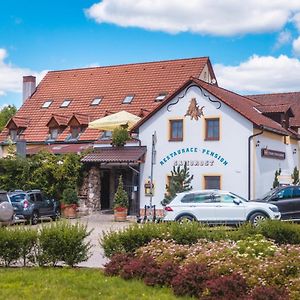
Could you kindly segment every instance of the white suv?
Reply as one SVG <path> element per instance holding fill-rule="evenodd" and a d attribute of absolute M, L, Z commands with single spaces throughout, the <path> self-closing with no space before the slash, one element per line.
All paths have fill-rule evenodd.
<path fill-rule="evenodd" d="M 3 191 L 0 190 L 0 226 L 2 225 L 6 225 L 12 223 L 13 220 L 14 210 L 11 203 L 9 198 L 7 194 L 7 192 Z"/>
<path fill-rule="evenodd" d="M 255 225 L 266 218 L 275 219 L 280 219 L 281 215 L 277 207 L 277 206 L 267 203 L 254 202 L 254 201 L 249 202 L 241 197 L 229 192 L 218 190 L 202 190 L 198 191 L 192 191 L 178 194 L 164 209 L 165 214 L 164 221 L 175 221 L 192 220 L 205 222 L 212 224 L 239 224 L 248 221 Z"/>

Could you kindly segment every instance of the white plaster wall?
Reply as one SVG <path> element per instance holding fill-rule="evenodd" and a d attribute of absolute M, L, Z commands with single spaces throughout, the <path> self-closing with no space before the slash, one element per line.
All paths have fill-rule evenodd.
<path fill-rule="evenodd" d="M 188 92 L 177 104 L 170 107 L 170 112 L 166 110 L 168 105 L 165 106 L 140 127 L 139 132 L 139 137 L 143 145 L 147 146 L 147 151 L 145 163 L 141 165 L 140 188 L 140 201 L 141 207 L 149 204 L 150 197 L 144 195 L 144 183 L 150 177 L 151 157 L 151 140 L 152 134 L 156 131 L 157 138 L 156 151 L 156 162 L 153 173 L 155 188 L 153 199 L 153 203 L 159 207 L 166 191 L 167 176 L 170 175 L 175 160 L 214 160 L 214 166 L 190 166 L 190 173 L 195 176 L 192 182 L 193 190 L 204 189 L 204 175 L 221 175 L 221 189 L 228 190 L 247 198 L 247 166 L 248 162 L 247 157 L 247 148 L 248 138 L 253 132 L 253 124 L 223 103 L 220 109 L 217 109 L 218 104 L 210 101 L 202 93 L 198 88 L 193 87 Z M 192 98 L 196 98 L 199 107 L 205 106 L 203 111 L 206 118 L 213 117 L 220 117 L 220 141 L 205 141 L 205 122 L 203 117 L 198 121 L 190 119 L 190 116 L 184 117 L 188 108 Z M 183 118 L 184 134 L 184 140 L 181 142 L 169 142 L 169 119 Z M 197 148 L 198 152 L 182 154 L 170 159 L 161 166 L 160 161 L 172 152 L 187 147 Z M 206 154 L 202 153 L 202 149 L 208 149 L 222 156 L 229 163 L 226 165 Z M 216 100 L 212 95 L 212 99 Z"/>
<path fill-rule="evenodd" d="M 254 169 L 253 188 L 252 192 L 253 198 L 258 198 L 271 189 L 274 181 L 275 171 L 281 168 L 283 174 L 291 175 L 295 166 L 299 167 L 299 148 L 298 143 L 291 143 L 287 145 L 284 142 L 283 137 L 280 139 L 278 135 L 267 134 L 255 137 L 255 141 L 260 141 L 259 147 L 256 147 L 253 167 Z M 261 156 L 261 149 L 266 147 L 270 150 L 274 150 L 278 151 L 285 152 L 286 158 L 283 160 L 276 159 L 264 157 Z"/>

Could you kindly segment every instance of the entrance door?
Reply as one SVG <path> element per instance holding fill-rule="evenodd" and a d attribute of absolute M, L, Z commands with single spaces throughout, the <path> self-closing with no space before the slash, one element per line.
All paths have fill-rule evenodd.
<path fill-rule="evenodd" d="M 104 170 L 102 171 L 101 172 L 101 193 L 100 197 L 101 201 L 101 210 L 109 209 L 111 208 L 110 205 L 110 173 L 108 170 Z"/>

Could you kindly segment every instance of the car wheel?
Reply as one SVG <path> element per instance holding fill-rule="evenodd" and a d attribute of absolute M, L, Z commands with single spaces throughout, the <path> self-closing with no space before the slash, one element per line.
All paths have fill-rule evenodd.
<path fill-rule="evenodd" d="M 59 209 L 58 208 L 55 212 L 54 216 L 51 217 L 53 221 L 54 220 L 59 220 L 61 217 L 61 213 Z"/>
<path fill-rule="evenodd" d="M 38 223 L 39 217 L 38 212 L 36 211 L 34 211 L 32 215 L 30 220 L 31 224 L 32 225 L 36 225 Z"/>
<path fill-rule="evenodd" d="M 250 216 L 249 220 L 253 226 L 258 226 L 261 222 L 266 220 L 267 218 L 267 216 L 265 214 L 261 213 L 254 213 L 254 214 Z"/>
<path fill-rule="evenodd" d="M 175 220 L 180 223 L 185 223 L 195 221 L 197 220 L 192 216 L 190 215 L 183 215 L 181 216 L 177 219 Z"/>

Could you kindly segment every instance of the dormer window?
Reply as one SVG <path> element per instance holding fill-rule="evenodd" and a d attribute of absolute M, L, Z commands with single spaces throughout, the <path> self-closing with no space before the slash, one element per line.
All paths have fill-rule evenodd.
<path fill-rule="evenodd" d="M 16 129 L 10 129 L 9 132 L 10 139 L 13 141 L 17 141 L 16 140 L 18 136 L 18 133 Z"/>
<path fill-rule="evenodd" d="M 155 102 L 159 102 L 164 100 L 166 98 L 167 94 L 168 93 L 161 93 L 155 98 Z"/>
<path fill-rule="evenodd" d="M 52 102 L 50 99 L 49 101 L 45 101 L 42 106 L 42 108 L 49 108 L 52 103 Z"/>
<path fill-rule="evenodd" d="M 123 101 L 123 104 L 130 104 L 132 101 L 134 97 L 134 95 L 129 95 L 125 97 Z"/>
<path fill-rule="evenodd" d="M 80 132 L 80 127 L 71 127 L 71 139 L 77 140 L 79 136 Z"/>
<path fill-rule="evenodd" d="M 71 102 L 71 100 L 64 100 L 62 104 L 60 106 L 61 108 L 65 108 L 68 107 Z"/>
<path fill-rule="evenodd" d="M 103 140 L 110 140 L 112 137 L 112 131 L 104 131 L 100 139 Z"/>
<path fill-rule="evenodd" d="M 90 105 L 93 106 L 97 106 L 101 103 L 102 99 L 103 98 L 97 98 L 93 99 Z"/>
<path fill-rule="evenodd" d="M 59 129 L 57 128 L 50 128 L 50 137 L 48 137 L 52 140 L 56 140 L 58 136 L 59 132 Z"/>

